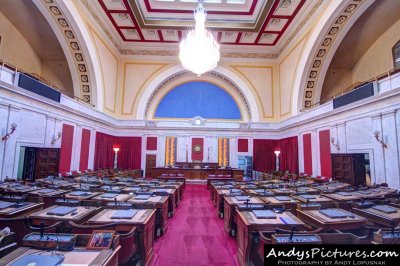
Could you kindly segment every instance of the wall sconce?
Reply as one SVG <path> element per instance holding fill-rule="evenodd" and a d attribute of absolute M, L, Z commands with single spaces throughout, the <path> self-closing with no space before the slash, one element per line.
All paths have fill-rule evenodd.
<path fill-rule="evenodd" d="M 14 133 L 17 127 L 17 124 L 16 123 L 12 123 L 10 128 L 11 130 L 11 131 L 2 137 L 2 141 L 6 141 L 10 136 L 11 135 Z"/>
<path fill-rule="evenodd" d="M 276 156 L 276 171 L 279 171 L 279 167 L 280 169 L 279 164 L 279 160 L 280 150 L 275 150 L 274 152 Z"/>
<path fill-rule="evenodd" d="M 53 136 L 51 143 L 51 145 L 53 145 L 61 138 L 62 134 L 62 132 L 58 132 L 57 135 L 57 137 Z"/>
<path fill-rule="evenodd" d="M 332 137 L 331 137 L 330 141 L 331 139 L 331 143 L 335 148 L 336 146 L 337 151 L 340 151 L 340 147 L 338 143 L 339 142 L 335 143 L 335 139 L 336 138 Z"/>
<path fill-rule="evenodd" d="M 382 145 L 383 148 L 387 148 L 387 144 L 385 143 L 384 142 L 382 137 L 382 140 L 379 139 L 380 135 L 380 131 L 376 130 L 374 132 L 374 136 L 378 142 Z"/>

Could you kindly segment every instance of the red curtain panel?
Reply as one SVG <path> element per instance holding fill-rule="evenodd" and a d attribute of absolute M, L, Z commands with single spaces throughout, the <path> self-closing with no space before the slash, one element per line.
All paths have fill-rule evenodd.
<path fill-rule="evenodd" d="M 203 159 L 203 158 L 204 150 L 203 152 L 204 146 L 204 139 L 202 138 L 192 138 L 192 160 L 195 161 L 202 161 Z M 197 144 L 198 145 L 200 146 L 200 151 L 195 153 L 194 148 Z"/>
<path fill-rule="evenodd" d="M 319 132 L 320 152 L 320 153 L 321 175 L 325 177 L 332 177 L 331 157 L 330 142 L 330 130 L 328 129 L 329 130 L 324 130 Z"/>
<path fill-rule="evenodd" d="M 127 169 L 141 169 L 141 137 L 125 137 L 113 136 L 98 132 L 96 134 L 95 161 L 94 166 L 95 169 L 102 169 L 113 168 L 114 164 L 114 152 L 113 148 L 117 147 L 120 149 L 118 153 L 118 168 Z"/>
<path fill-rule="evenodd" d="M 296 136 L 292 137 L 281 139 L 277 142 L 279 142 L 280 158 L 280 170 L 284 171 L 288 171 L 292 173 L 298 173 L 298 137 Z"/>
<path fill-rule="evenodd" d="M 81 147 L 80 160 L 79 170 L 82 171 L 89 169 L 88 168 L 89 146 L 90 148 L 90 137 L 91 131 L 87 129 L 82 129 L 82 136 Z"/>
<path fill-rule="evenodd" d="M 254 139 L 253 142 L 253 167 L 255 171 L 259 171 L 264 172 L 271 170 L 275 170 L 276 164 L 276 160 L 274 151 L 277 149 L 279 144 L 277 140 L 259 139 Z"/>
<path fill-rule="evenodd" d="M 68 172 L 71 171 L 72 146 L 73 144 L 74 126 L 63 124 L 62 134 L 61 145 L 60 156 L 59 171 L 60 173 L 64 172 Z"/>

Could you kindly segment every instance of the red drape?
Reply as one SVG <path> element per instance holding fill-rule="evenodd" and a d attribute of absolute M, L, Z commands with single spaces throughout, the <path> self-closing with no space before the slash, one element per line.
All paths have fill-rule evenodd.
<path fill-rule="evenodd" d="M 276 164 L 276 158 L 274 152 L 277 148 L 279 144 L 277 140 L 259 139 L 254 139 L 253 144 L 253 167 L 255 171 L 260 171 L 262 172 L 271 170 L 275 170 Z"/>
<path fill-rule="evenodd" d="M 332 177 L 331 155 L 330 144 L 330 130 L 328 129 L 329 130 L 324 130 L 319 132 L 320 150 L 321 173 L 322 176 L 327 177 Z"/>
<path fill-rule="evenodd" d="M 113 168 L 114 164 L 114 152 L 113 148 L 116 147 L 120 148 L 118 155 L 118 168 L 127 169 L 141 169 L 141 137 L 125 137 L 113 136 L 98 132 L 96 134 L 95 158 L 94 163 L 94 169 L 102 169 Z"/>
<path fill-rule="evenodd" d="M 203 159 L 203 155 L 204 139 L 202 138 L 192 138 L 192 156 L 191 156 L 193 161 L 202 161 Z M 198 153 L 193 150 L 193 149 L 196 145 L 200 145 L 200 152 Z"/>
<path fill-rule="evenodd" d="M 89 155 L 90 137 L 91 131 L 87 129 L 82 129 L 82 137 L 81 146 L 80 161 L 79 170 L 83 171 L 88 169 L 88 159 Z"/>
<path fill-rule="evenodd" d="M 73 144 L 74 126 L 63 124 L 60 155 L 59 170 L 60 173 L 64 172 L 68 172 L 71 171 L 72 148 Z"/>
<path fill-rule="evenodd" d="M 279 150 L 281 151 L 280 156 L 280 170 L 283 171 L 288 171 L 292 173 L 298 173 L 298 137 L 296 136 L 297 137 L 292 137 L 281 139 L 278 142 Z"/>

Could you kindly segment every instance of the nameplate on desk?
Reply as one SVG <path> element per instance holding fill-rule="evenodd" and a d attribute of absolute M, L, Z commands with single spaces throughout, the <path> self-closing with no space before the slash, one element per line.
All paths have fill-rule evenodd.
<path fill-rule="evenodd" d="M 318 197 L 314 195 L 301 195 L 299 196 L 305 199 L 315 199 Z"/>
<path fill-rule="evenodd" d="M 54 192 L 56 190 L 50 189 L 40 189 L 42 190 L 38 190 L 37 193 L 40 194 L 46 194 Z"/>
<path fill-rule="evenodd" d="M 135 198 L 135 199 L 140 200 L 147 200 L 152 196 L 150 195 L 137 195 Z"/>
<path fill-rule="evenodd" d="M 282 201 L 292 201 L 292 198 L 287 196 L 277 196 L 273 198 L 277 199 L 275 200 Z"/>
<path fill-rule="evenodd" d="M 155 189 L 152 191 L 157 192 L 164 192 L 164 193 L 168 191 L 165 189 Z"/>
<path fill-rule="evenodd" d="M 372 193 L 372 191 L 358 191 L 358 193 L 366 195 L 368 195 Z"/>
<path fill-rule="evenodd" d="M 377 206 L 373 206 L 372 209 L 377 210 L 381 212 L 389 214 L 392 213 L 396 213 L 398 209 L 394 207 L 386 205 L 375 205 Z"/>
<path fill-rule="evenodd" d="M 235 196 L 235 198 L 239 201 L 245 201 L 250 200 L 250 197 L 248 196 Z"/>
<path fill-rule="evenodd" d="M 68 195 L 73 196 L 86 196 L 91 195 L 91 193 L 86 191 L 76 191 L 72 192 Z"/>
<path fill-rule="evenodd" d="M 117 194 L 110 193 L 107 193 L 100 195 L 100 199 L 101 198 L 111 199 L 117 197 Z"/>
<path fill-rule="evenodd" d="M 14 190 L 24 190 L 30 188 L 29 186 L 21 185 L 13 187 Z"/>
<path fill-rule="evenodd" d="M 0 201 L 0 210 L 12 207 L 16 205 L 16 202 L 8 202 Z"/>
<path fill-rule="evenodd" d="M 259 219 L 275 219 L 277 217 L 275 213 L 273 211 L 269 210 L 252 210 L 253 214 Z"/>
<path fill-rule="evenodd" d="M 111 219 L 130 219 L 134 217 L 136 215 L 137 211 L 138 210 L 118 210 L 114 212 L 114 213 L 111 217 Z"/>
<path fill-rule="evenodd" d="M 47 214 L 49 215 L 66 216 L 66 215 L 71 213 L 76 212 L 77 208 L 75 207 L 61 206 L 59 206 L 53 209 L 48 211 Z"/>
<path fill-rule="evenodd" d="M 328 217 L 333 219 L 344 218 L 348 217 L 349 215 L 349 214 L 345 212 L 338 209 L 322 209 L 324 210 L 320 210 L 319 212 Z"/>
<path fill-rule="evenodd" d="M 239 193 L 243 192 L 239 189 L 230 189 L 230 191 L 229 189 L 230 193 Z"/>
<path fill-rule="evenodd" d="M 346 196 L 350 196 L 353 194 L 346 192 L 337 192 L 338 195 L 348 197 Z"/>

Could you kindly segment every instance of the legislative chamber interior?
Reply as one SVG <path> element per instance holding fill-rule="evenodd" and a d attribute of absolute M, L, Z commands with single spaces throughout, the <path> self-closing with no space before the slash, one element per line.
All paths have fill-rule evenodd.
<path fill-rule="evenodd" d="M 16 266 L 97 265 L 105 266 L 124 265 L 211 265 L 244 266 L 272 265 L 266 253 L 271 247 L 345 245 L 373 245 L 377 248 L 400 243 L 400 0 L 32 0 L 0 0 L 0 265 Z"/>

